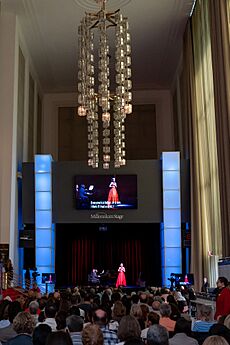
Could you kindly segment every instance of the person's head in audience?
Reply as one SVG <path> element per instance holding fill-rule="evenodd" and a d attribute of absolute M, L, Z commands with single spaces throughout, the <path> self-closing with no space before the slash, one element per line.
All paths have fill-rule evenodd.
<path fill-rule="evenodd" d="M 132 315 L 137 318 L 139 319 L 142 318 L 143 312 L 142 314 L 142 310 L 140 304 L 133 303 L 135 304 L 132 304 L 130 312 L 130 315 Z"/>
<path fill-rule="evenodd" d="M 152 305 L 152 309 L 156 311 L 159 311 L 161 304 L 161 302 L 156 300 L 154 301 L 153 301 Z"/>
<path fill-rule="evenodd" d="M 1 301 L 0 306 L 0 320 L 4 320 L 9 318 L 8 311 L 9 305 L 13 303 L 13 302 L 7 299 L 5 299 Z"/>
<path fill-rule="evenodd" d="M 46 340 L 48 336 L 52 331 L 51 327 L 47 324 L 40 324 L 36 327 L 35 327 L 32 335 L 33 345 L 44 345 L 46 344 Z"/>
<path fill-rule="evenodd" d="M 229 344 L 225 338 L 221 336 L 217 335 L 212 335 L 214 336 L 210 336 L 205 339 L 202 345 L 227 345 Z"/>
<path fill-rule="evenodd" d="M 147 333 L 147 345 L 168 345 L 169 343 L 169 334 L 167 330 L 164 326 L 157 324 L 153 324 L 155 325 L 150 326 Z"/>
<path fill-rule="evenodd" d="M 184 333 L 188 336 L 192 335 L 191 334 L 191 321 L 186 320 L 184 317 L 181 317 L 176 320 L 175 329 L 175 333 Z"/>
<path fill-rule="evenodd" d="M 55 304 L 56 303 L 47 303 L 44 310 L 45 313 L 45 317 L 48 318 L 55 318 L 56 312 L 57 312 L 57 308 Z"/>
<path fill-rule="evenodd" d="M 163 303 L 163 300 L 161 296 L 156 295 L 155 297 L 154 295 L 154 301 L 157 301 L 161 303 L 159 304 Z"/>
<path fill-rule="evenodd" d="M 112 314 L 112 319 L 118 321 L 118 322 L 120 321 L 122 317 L 126 315 L 126 308 L 120 300 L 119 300 L 115 302 L 113 307 Z"/>
<path fill-rule="evenodd" d="M 75 315 L 80 316 L 80 308 L 78 306 L 74 305 L 72 305 L 69 309 L 69 315 Z"/>
<path fill-rule="evenodd" d="M 75 332 L 81 332 L 83 329 L 84 322 L 82 318 L 82 317 L 75 315 L 71 315 L 66 318 L 66 325 L 70 333 Z"/>
<path fill-rule="evenodd" d="M 73 343 L 69 333 L 68 332 L 60 331 L 54 331 L 56 332 L 51 332 L 48 336 L 46 340 L 46 345 L 73 345 Z"/>
<path fill-rule="evenodd" d="M 198 315 L 199 319 L 201 319 L 203 321 L 209 321 L 213 320 L 213 311 L 212 306 L 203 304 L 204 305 L 201 305 L 199 314 Z"/>
<path fill-rule="evenodd" d="M 83 328 L 82 335 L 82 344 L 85 345 L 103 345 L 104 343 L 103 333 L 102 332 L 99 326 L 95 324 L 88 324 Z"/>
<path fill-rule="evenodd" d="M 32 317 L 30 313 L 23 311 L 21 312 L 19 312 L 15 317 L 13 321 L 13 328 L 17 334 L 21 334 L 24 333 L 29 334 L 31 335 L 33 331 L 34 327 L 34 322 Z"/>
<path fill-rule="evenodd" d="M 134 316 L 130 315 L 125 315 L 127 316 L 123 316 L 119 324 L 117 334 L 120 341 L 124 341 L 124 342 L 135 338 L 139 339 L 141 334 L 141 330 L 140 325 L 138 321 Z"/>
<path fill-rule="evenodd" d="M 131 297 L 131 300 L 132 304 L 137 304 L 139 301 L 139 295 L 135 294 L 134 293 Z"/>
<path fill-rule="evenodd" d="M 56 323 L 56 329 L 59 330 L 65 330 L 66 328 L 66 319 L 68 315 L 68 313 L 64 310 L 60 310 L 56 313 L 55 317 Z"/>
<path fill-rule="evenodd" d="M 100 327 L 106 325 L 108 321 L 107 314 L 107 312 L 103 309 L 99 308 L 95 310 L 94 310 L 92 314 L 92 318 L 93 322 L 94 323 L 100 326 Z"/>
<path fill-rule="evenodd" d="M 228 329 L 225 325 L 217 323 L 215 324 L 214 324 L 210 327 L 209 331 L 209 335 L 219 335 L 225 338 L 228 342 L 230 345 L 230 329 Z"/>
<path fill-rule="evenodd" d="M 159 324 L 159 320 L 160 318 L 159 314 L 158 314 L 154 312 L 149 312 L 148 316 L 147 317 L 147 326 L 149 327 L 154 324 Z"/>
<path fill-rule="evenodd" d="M 229 315 L 225 317 L 223 324 L 229 329 L 230 329 L 230 313 Z"/>
<path fill-rule="evenodd" d="M 166 303 L 162 303 L 160 306 L 160 311 L 161 317 L 167 317 L 169 318 L 171 314 L 171 307 L 170 305 Z"/>
<path fill-rule="evenodd" d="M 37 301 L 34 300 L 30 302 L 29 305 L 29 310 L 30 314 L 35 315 L 36 315 L 39 309 L 39 305 Z"/>
<path fill-rule="evenodd" d="M 13 321 L 15 317 L 19 312 L 23 311 L 21 307 L 21 305 L 19 301 L 14 301 L 10 303 L 8 307 L 8 316 L 10 323 L 13 323 Z"/>

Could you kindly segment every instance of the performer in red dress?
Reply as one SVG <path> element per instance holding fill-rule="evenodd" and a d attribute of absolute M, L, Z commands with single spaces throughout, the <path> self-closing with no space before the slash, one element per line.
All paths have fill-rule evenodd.
<path fill-rule="evenodd" d="M 117 184 L 114 176 L 111 180 L 110 184 L 109 185 L 110 191 L 109 189 L 108 200 L 108 207 L 111 207 L 116 206 L 117 203 L 119 203 L 119 199 L 117 189 Z"/>
<path fill-rule="evenodd" d="M 122 286 L 126 286 L 125 268 L 123 264 L 124 263 L 121 263 L 118 269 L 118 275 L 116 283 L 116 287 Z"/>

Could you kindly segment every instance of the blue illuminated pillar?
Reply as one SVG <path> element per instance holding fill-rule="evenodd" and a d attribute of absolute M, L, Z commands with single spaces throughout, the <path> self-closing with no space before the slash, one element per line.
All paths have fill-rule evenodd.
<path fill-rule="evenodd" d="M 168 279 L 171 273 L 182 273 L 182 262 L 181 239 L 181 207 L 180 174 L 180 152 L 163 152 L 162 155 L 163 193 L 163 223 L 161 229 L 161 239 L 162 281 L 162 286 L 170 286 L 170 282 Z"/>
<path fill-rule="evenodd" d="M 52 225 L 52 159 L 51 155 L 35 155 L 35 232 L 35 247 L 36 265 L 37 269 L 40 274 L 37 280 L 41 285 L 41 279 L 42 273 L 55 273 L 55 228 L 53 223 Z"/>

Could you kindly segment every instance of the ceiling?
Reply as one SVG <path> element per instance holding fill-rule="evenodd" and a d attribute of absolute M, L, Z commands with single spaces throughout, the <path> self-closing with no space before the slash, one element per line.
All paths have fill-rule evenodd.
<path fill-rule="evenodd" d="M 78 26 L 85 12 L 97 12 L 99 8 L 98 0 L 1 0 L 1 12 L 12 12 L 18 15 L 21 28 L 26 43 L 36 72 L 42 88 L 43 92 L 75 92 L 77 87 Z M 186 23 L 193 6 L 194 0 L 107 0 L 106 9 L 113 11 L 120 8 L 123 15 L 128 17 L 132 42 L 132 73 L 133 89 L 165 89 L 170 88 L 181 56 L 182 41 Z"/>

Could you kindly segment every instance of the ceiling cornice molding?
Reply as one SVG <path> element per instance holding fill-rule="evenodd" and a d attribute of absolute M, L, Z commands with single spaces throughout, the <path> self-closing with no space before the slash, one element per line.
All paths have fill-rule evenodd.
<path fill-rule="evenodd" d="M 90 11 L 95 11 L 97 12 L 100 8 L 100 1 L 98 0 L 73 0 L 75 4 L 76 4 L 85 10 Z M 106 8 L 110 10 L 115 10 L 123 7 L 130 3 L 133 0 L 108 0 L 106 3 Z"/>
<path fill-rule="evenodd" d="M 52 75 L 52 80 L 54 80 L 52 72 L 52 65 L 48 54 L 46 53 L 47 51 L 45 42 L 47 42 L 47 40 L 43 37 L 42 32 L 42 30 L 40 29 L 38 17 L 37 15 L 38 11 L 36 11 L 36 0 L 22 0 L 26 20 L 27 24 L 30 28 L 30 32 L 33 37 L 34 41 L 39 48 L 38 50 L 40 55 L 40 61 L 43 61 L 43 65 L 45 65 L 47 70 L 49 70 L 50 75 Z M 30 51 L 31 55 L 33 54 Z"/>

